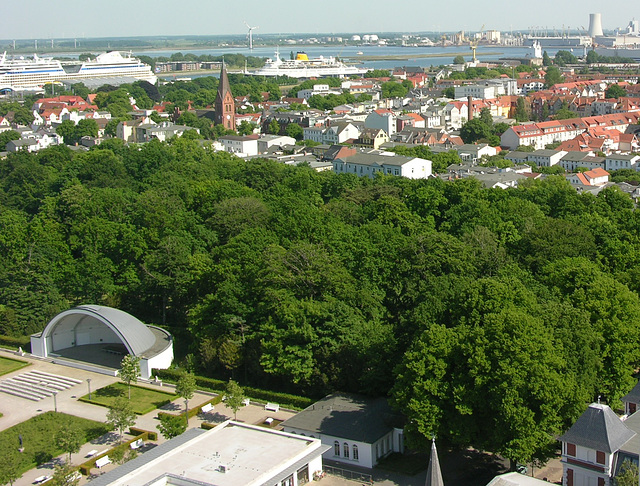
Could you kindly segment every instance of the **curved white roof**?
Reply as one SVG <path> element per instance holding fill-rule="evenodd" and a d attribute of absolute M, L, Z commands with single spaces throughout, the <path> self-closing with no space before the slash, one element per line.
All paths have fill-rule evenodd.
<path fill-rule="evenodd" d="M 82 305 L 61 313 L 54 317 L 45 328 L 42 334 L 43 337 L 53 332 L 55 328 L 69 329 L 74 328 L 85 319 L 96 319 L 111 328 L 120 338 L 131 354 L 138 356 L 154 346 L 156 339 L 152 331 L 143 323 L 132 315 L 120 310 L 106 306 L 88 305 Z"/>

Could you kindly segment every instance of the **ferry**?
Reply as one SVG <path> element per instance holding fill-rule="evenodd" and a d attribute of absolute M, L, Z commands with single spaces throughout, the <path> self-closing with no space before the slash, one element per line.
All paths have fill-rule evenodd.
<path fill-rule="evenodd" d="M 284 60 L 280 58 L 278 50 L 276 50 L 275 59 L 268 59 L 263 67 L 255 71 L 245 73 L 250 75 L 271 77 L 280 76 L 286 76 L 294 78 L 346 77 L 353 75 L 363 75 L 370 69 L 347 65 L 333 57 L 322 57 L 309 59 L 306 53 L 302 52 L 297 52 L 295 59 L 288 60 Z"/>
<path fill-rule="evenodd" d="M 16 57 L 11 58 L 4 52 L 0 57 L 0 90 L 12 89 L 17 91 L 39 88 L 47 84 L 54 83 L 69 82 L 74 83 L 94 79 L 105 79 L 105 85 L 115 81 L 119 78 L 139 80 L 145 80 L 155 85 L 157 79 L 150 67 L 129 53 L 122 54 L 119 50 L 99 54 L 95 59 L 88 59 L 82 63 L 78 61 L 64 62 L 48 57 L 39 57 L 36 53 L 32 58 Z"/>

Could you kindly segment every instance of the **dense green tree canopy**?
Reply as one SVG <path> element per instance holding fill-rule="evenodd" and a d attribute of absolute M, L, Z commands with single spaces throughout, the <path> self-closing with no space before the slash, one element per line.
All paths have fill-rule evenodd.
<path fill-rule="evenodd" d="M 633 372 L 640 364 L 640 278 L 640 217 L 628 195 L 611 187 L 596 195 L 577 193 L 562 175 L 526 181 L 511 190 L 484 189 L 478 180 L 413 180 L 381 175 L 373 179 L 296 167 L 260 159 L 243 160 L 204 148 L 194 140 L 178 139 L 169 143 L 153 142 L 132 148 L 112 140 L 81 154 L 60 145 L 36 153 L 13 153 L 0 162 L 0 333 L 21 337 L 40 330 L 57 313 L 81 302 L 116 306 L 147 322 L 166 327 L 175 335 L 179 355 L 193 354 L 197 373 L 283 391 L 319 396 L 338 390 L 390 396 L 409 419 L 406 432 L 413 444 L 424 444 L 434 433 L 452 443 L 494 451 L 517 461 L 547 456 L 552 440 L 599 394 L 615 407 L 633 383 Z M 396 147 L 396 153 L 430 159 L 437 173 L 461 161 L 455 153 L 431 153 L 428 147 Z M 183 383 L 184 398 L 192 385 Z"/>

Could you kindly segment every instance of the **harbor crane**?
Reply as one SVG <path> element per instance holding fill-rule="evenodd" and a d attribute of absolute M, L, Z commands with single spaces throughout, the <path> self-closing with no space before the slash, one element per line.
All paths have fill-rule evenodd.
<path fill-rule="evenodd" d="M 255 30 L 259 28 L 259 26 L 251 27 L 245 20 L 244 23 L 249 30 L 248 31 L 247 37 L 249 40 L 249 49 L 252 50 L 253 50 L 253 39 L 252 34 L 253 30 Z"/>

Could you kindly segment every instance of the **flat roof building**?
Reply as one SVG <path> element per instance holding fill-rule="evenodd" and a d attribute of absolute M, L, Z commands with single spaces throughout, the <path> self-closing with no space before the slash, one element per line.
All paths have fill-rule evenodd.
<path fill-rule="evenodd" d="M 93 480 L 91 486 L 143 486 L 178 485 L 183 486 L 198 485 L 235 486 L 239 485 L 294 486 L 306 484 L 322 471 L 322 454 L 326 449 L 319 440 L 232 421 L 227 421 L 210 430 L 190 429 L 181 435 L 150 450 L 121 466 Z"/>

